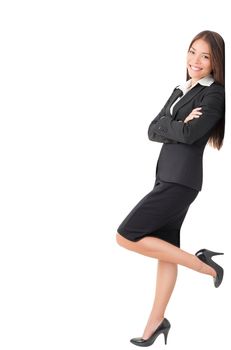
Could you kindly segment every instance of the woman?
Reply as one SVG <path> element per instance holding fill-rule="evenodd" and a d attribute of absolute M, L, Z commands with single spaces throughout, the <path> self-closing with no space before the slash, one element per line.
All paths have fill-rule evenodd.
<path fill-rule="evenodd" d="M 161 111 L 151 123 L 148 130 L 148 136 L 150 140 L 163 143 L 156 168 L 156 180 L 153 190 L 144 197 L 132 210 L 120 225 L 117 234 L 117 243 L 123 247 L 141 254 L 158 259 L 157 281 L 154 303 L 142 337 L 130 339 L 132 343 L 139 346 L 150 346 L 162 332 L 166 343 L 170 325 L 169 321 L 165 318 L 165 311 L 175 285 L 177 274 L 177 265 L 179 264 L 199 272 L 213 277 L 215 287 L 219 287 L 223 278 L 223 269 L 210 258 L 215 255 L 223 254 L 202 249 L 194 255 L 180 249 L 180 229 L 190 205 L 197 196 L 202 187 L 202 161 L 204 149 L 208 141 L 214 148 L 220 149 L 223 143 L 225 118 L 225 52 L 224 41 L 218 33 L 210 31 L 202 31 L 192 40 L 187 55 L 187 80 L 185 84 L 174 89 L 172 94 Z"/>

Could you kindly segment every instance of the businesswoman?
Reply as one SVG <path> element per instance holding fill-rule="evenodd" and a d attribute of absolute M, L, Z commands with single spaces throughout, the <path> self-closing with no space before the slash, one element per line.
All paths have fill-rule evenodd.
<path fill-rule="evenodd" d="M 149 140 L 163 143 L 156 168 L 156 180 L 153 190 L 144 197 L 131 211 L 119 226 L 116 239 L 119 245 L 123 247 L 149 257 L 158 259 L 156 290 L 153 307 L 143 333 L 142 337 L 130 339 L 132 343 L 139 346 L 150 346 L 162 332 L 166 342 L 171 323 L 165 317 L 165 311 L 175 285 L 177 274 L 177 265 L 179 264 L 198 272 L 212 276 L 215 287 L 219 287 L 223 278 L 223 269 L 211 259 L 214 255 L 223 254 L 213 252 L 207 249 L 201 249 L 195 255 L 180 249 L 180 229 L 190 205 L 194 201 L 202 187 L 202 161 L 204 148 L 208 142 L 215 148 L 220 149 L 222 145 L 224 134 L 225 110 L 225 52 L 224 41 L 218 33 L 210 31 L 203 31 L 194 37 L 187 52 L 187 81 L 182 85 L 176 87 L 160 112 L 150 125 L 148 131 Z"/>

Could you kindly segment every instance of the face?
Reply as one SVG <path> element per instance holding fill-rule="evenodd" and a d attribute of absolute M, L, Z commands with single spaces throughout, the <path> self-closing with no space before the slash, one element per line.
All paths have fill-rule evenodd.
<path fill-rule="evenodd" d="M 210 47 L 208 43 L 202 39 L 198 39 L 191 46 L 187 55 L 187 65 L 188 73 L 194 83 L 200 79 L 208 75 L 212 72 L 211 59 L 211 51 Z"/>

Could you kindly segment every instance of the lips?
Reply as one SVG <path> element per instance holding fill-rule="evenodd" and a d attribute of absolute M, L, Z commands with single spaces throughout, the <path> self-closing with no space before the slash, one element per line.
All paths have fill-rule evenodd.
<path fill-rule="evenodd" d="M 202 69 L 202 68 L 190 65 L 190 68 L 194 71 L 201 71 Z"/>

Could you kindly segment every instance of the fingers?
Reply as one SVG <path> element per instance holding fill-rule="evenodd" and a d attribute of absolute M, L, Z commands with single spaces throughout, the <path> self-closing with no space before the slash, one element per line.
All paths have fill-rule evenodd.
<path fill-rule="evenodd" d="M 198 116 L 202 115 L 201 109 L 203 108 L 199 107 L 194 109 L 193 109 L 191 113 L 189 114 L 193 116 Z"/>
<path fill-rule="evenodd" d="M 198 108 L 194 108 L 190 114 L 200 115 L 203 113 L 201 111 L 202 107 L 196 107 Z"/>
<path fill-rule="evenodd" d="M 189 115 L 184 121 L 184 123 L 188 123 L 187 122 L 200 117 L 199 115 Z"/>
<path fill-rule="evenodd" d="M 202 108 L 203 107 L 200 107 L 193 109 L 191 113 L 188 115 L 184 121 L 184 123 L 186 123 L 191 120 L 195 118 L 199 118 L 202 114 L 201 110 Z"/>

